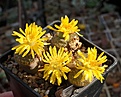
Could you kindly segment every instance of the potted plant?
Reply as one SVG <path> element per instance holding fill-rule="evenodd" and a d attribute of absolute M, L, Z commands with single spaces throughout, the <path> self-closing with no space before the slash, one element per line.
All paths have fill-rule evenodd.
<path fill-rule="evenodd" d="M 31 23 L 30 25 L 26 24 L 26 27 L 24 32 L 21 28 L 19 29 L 20 33 L 15 31 L 14 30 L 12 36 L 16 36 L 16 41 L 19 43 L 9 51 L 2 55 L 0 59 L 0 65 L 2 69 L 4 69 L 5 72 L 9 81 L 11 89 L 12 90 L 15 97 L 27 97 L 25 96 L 34 97 L 73 97 L 77 96 L 86 97 L 84 96 L 90 97 L 95 96 L 95 97 L 99 96 L 99 95 L 108 72 L 114 68 L 117 62 L 117 61 L 114 57 L 83 37 L 80 33 L 80 30 L 77 25 L 79 21 L 74 19 L 70 22 L 69 19 L 66 15 L 65 17 L 61 17 L 61 21 L 56 21 L 49 25 L 43 29 L 42 28 L 42 27 L 35 24 L 36 23 Z"/>

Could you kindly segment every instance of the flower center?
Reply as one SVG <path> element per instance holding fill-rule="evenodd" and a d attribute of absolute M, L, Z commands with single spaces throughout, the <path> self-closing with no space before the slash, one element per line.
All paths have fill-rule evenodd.
<path fill-rule="evenodd" d="M 61 62 L 62 63 L 60 60 L 55 60 L 51 63 L 54 65 L 51 66 L 55 69 L 59 69 L 61 65 L 62 66 Z"/>

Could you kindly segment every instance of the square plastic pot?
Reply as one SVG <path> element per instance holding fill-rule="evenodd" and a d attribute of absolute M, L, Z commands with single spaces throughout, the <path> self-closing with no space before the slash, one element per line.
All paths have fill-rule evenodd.
<path fill-rule="evenodd" d="M 0 57 L 0 67 L 5 71 L 8 81 L 9 81 L 11 90 L 13 91 L 14 97 L 41 97 L 40 95 L 26 84 L 19 78 L 3 65 L 3 63 L 7 60 L 9 55 L 13 56 L 14 52 L 14 51 L 9 50 Z M 80 89 L 79 93 L 75 96 L 73 97 L 99 97 L 101 91 L 103 86 L 103 83 L 99 83 L 101 82 L 99 81 L 96 79 L 88 85 Z M 108 67 L 105 72 L 103 76 L 106 78 L 107 74 L 116 66 L 117 62 L 116 58 L 111 55 L 102 49 L 91 42 L 83 37 L 80 37 L 80 41 L 87 47 L 94 47 L 94 45 L 97 49 L 99 53 L 104 52 L 105 54 L 106 56 L 107 54 L 107 59 L 111 60 L 113 62 L 110 64 L 108 64 Z M 49 25 L 54 25 L 56 22 L 56 24 L 61 22 L 57 21 L 55 21 L 53 22 Z M 44 29 L 47 29 L 47 32 L 50 30 L 45 27 Z M 70 97 L 66 95 L 65 95 L 65 97 Z"/>

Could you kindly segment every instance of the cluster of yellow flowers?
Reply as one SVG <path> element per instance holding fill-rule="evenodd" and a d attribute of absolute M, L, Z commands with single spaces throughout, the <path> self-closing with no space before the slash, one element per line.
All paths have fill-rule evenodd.
<path fill-rule="evenodd" d="M 59 49 L 56 48 L 56 46 L 52 47 L 50 43 L 45 42 L 49 39 L 47 37 L 43 37 L 46 31 L 43 31 L 41 27 L 42 26 L 38 26 L 34 24 L 36 23 L 33 23 L 28 26 L 28 24 L 26 24 L 26 28 L 24 32 L 21 28 L 19 29 L 21 33 L 15 31 L 14 30 L 12 35 L 18 37 L 16 40 L 19 44 L 11 49 L 16 51 L 15 52 L 15 53 L 21 55 L 22 55 L 22 57 L 26 56 L 27 54 L 31 54 L 34 59 L 35 55 L 35 54 L 41 57 L 42 57 L 42 61 L 45 63 L 43 69 L 38 70 L 44 72 L 43 78 L 46 80 L 50 79 L 50 83 L 55 84 L 57 81 L 57 83 L 59 86 L 62 82 L 62 76 L 66 81 L 68 78 L 66 74 L 70 72 L 72 70 L 66 65 L 69 64 L 72 60 L 72 52 L 66 51 L 65 52 L 64 47 L 62 47 Z M 103 57 L 104 52 L 102 52 L 98 57 L 97 53 L 97 49 L 95 47 L 93 48 L 88 48 L 87 52 L 89 53 L 85 54 L 78 50 L 78 52 L 79 58 L 77 59 L 76 68 L 79 69 L 79 72 L 73 77 L 76 78 L 81 74 L 83 74 L 82 80 L 81 81 L 85 80 L 89 80 L 90 82 L 94 79 L 92 78 L 95 77 L 101 81 L 104 79 L 102 75 L 104 73 L 105 69 L 108 66 L 104 65 L 103 66 L 101 65 L 107 61 L 107 58 L 105 54 Z M 55 25 L 55 28 L 48 26 L 48 28 L 55 31 L 56 32 L 62 33 L 63 36 L 62 36 L 67 42 L 69 39 L 69 35 L 72 33 L 78 33 L 80 30 L 77 25 L 78 21 L 74 19 L 70 22 L 69 23 L 69 19 L 66 15 L 64 19 L 64 17 L 61 17 L 61 23 L 58 27 L 58 25 Z M 49 49 L 50 50 L 46 51 L 44 50 L 44 46 L 50 44 Z"/>

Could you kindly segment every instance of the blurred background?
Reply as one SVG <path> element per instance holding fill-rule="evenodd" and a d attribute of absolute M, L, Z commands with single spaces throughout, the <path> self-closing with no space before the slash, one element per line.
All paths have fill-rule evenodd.
<path fill-rule="evenodd" d="M 79 28 L 82 29 L 81 32 L 84 36 L 85 37 L 94 43 L 108 52 L 114 56 L 118 59 L 118 63 L 116 67 L 110 72 L 103 87 L 100 97 L 121 97 L 121 15 L 121 0 L 0 0 L 0 56 L 8 50 L 15 45 L 15 41 L 11 35 L 13 30 L 17 31 L 19 27 L 23 28 L 25 27 L 25 23 L 29 23 L 36 22 L 36 24 L 40 25 L 43 27 L 55 20 L 60 20 L 60 17 L 66 15 L 72 19 L 78 19 L 79 21 Z M 10 89 L 10 88 L 4 72 L 1 68 L 0 71 L 0 93 L 11 90 Z M 86 26 L 83 28 L 82 24 Z"/>

